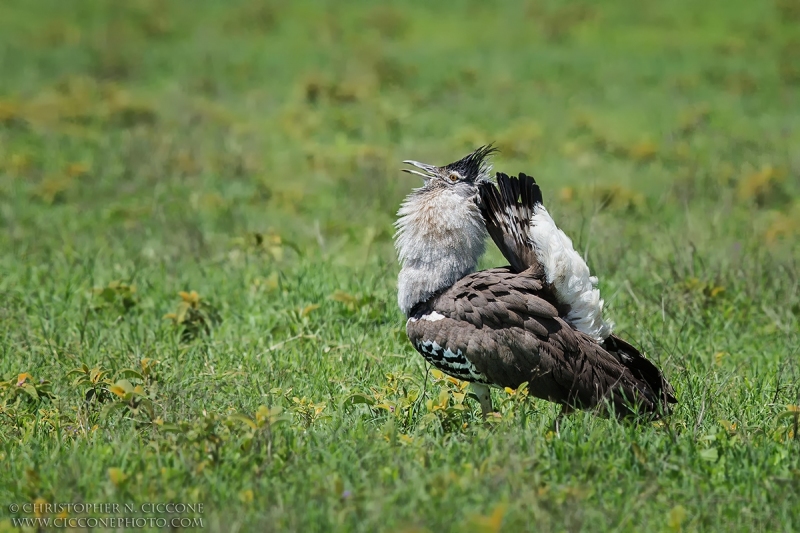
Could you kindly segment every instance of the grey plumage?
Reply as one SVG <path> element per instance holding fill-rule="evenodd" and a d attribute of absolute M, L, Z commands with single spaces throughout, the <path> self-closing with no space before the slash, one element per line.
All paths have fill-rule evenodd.
<path fill-rule="evenodd" d="M 402 268 L 398 280 L 398 305 L 407 315 L 414 304 L 428 298 L 438 290 L 449 286 L 462 277 L 474 271 L 478 260 L 485 250 L 486 229 L 477 202 L 477 183 L 487 181 L 489 168 L 484 159 L 493 150 L 485 148 L 445 167 L 439 168 L 413 161 L 405 161 L 422 170 L 405 170 L 424 178 L 425 185 L 409 194 L 398 211 L 397 231 L 395 243 Z"/>
<path fill-rule="evenodd" d="M 492 407 L 486 385 L 516 388 L 527 381 L 530 394 L 563 405 L 566 409 L 609 407 L 619 416 L 642 414 L 657 417 L 668 411 L 668 405 L 675 401 L 672 389 L 659 370 L 632 346 L 610 333 L 610 326 L 601 321 L 602 300 L 589 283 L 588 268 L 572 250 L 570 241 L 562 234 L 547 246 L 565 242 L 564 258 L 543 255 L 532 236 L 549 239 L 542 231 L 554 225 L 542 205 L 541 191 L 533 179 L 521 173 L 519 178 L 498 174 L 497 186 L 488 179 L 490 166 L 484 162 L 493 149 L 484 146 L 458 162 L 442 167 L 409 162 L 424 172 L 411 171 L 425 178 L 425 185 L 408 196 L 401 209 L 396 243 L 402 267 L 399 278 L 398 303 L 408 317 L 407 333 L 414 347 L 432 364 L 452 376 L 474 383 L 484 414 Z M 586 275 L 583 279 L 599 307 L 574 308 L 558 288 L 563 275 Z M 488 232 L 511 266 L 472 273 L 483 250 L 482 243 Z M 556 276 L 548 268 L 568 269 Z M 579 332 L 588 324 L 602 327 Z M 583 312 L 595 314 L 585 321 Z M 562 254 L 557 248 L 547 253 Z M 545 225 L 537 229 L 537 219 Z"/>

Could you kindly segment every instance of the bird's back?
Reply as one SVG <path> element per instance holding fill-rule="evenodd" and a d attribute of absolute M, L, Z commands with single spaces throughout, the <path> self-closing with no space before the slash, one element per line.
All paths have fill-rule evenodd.
<path fill-rule="evenodd" d="M 540 276 L 533 270 L 516 273 L 510 266 L 482 271 L 466 276 L 451 287 L 415 308 L 407 324 L 408 338 L 426 360 L 444 372 L 459 379 L 502 387 L 516 388 L 528 382 L 531 395 L 573 408 L 593 408 L 611 404 L 616 413 L 623 416 L 639 413 L 662 414 L 673 399 L 671 388 L 657 369 L 629 344 L 615 338 L 612 344 L 601 345 L 589 336 L 574 329 L 562 318 Z"/>

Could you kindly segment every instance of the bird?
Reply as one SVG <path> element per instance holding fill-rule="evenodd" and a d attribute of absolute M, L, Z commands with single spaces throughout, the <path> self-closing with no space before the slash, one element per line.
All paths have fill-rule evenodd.
<path fill-rule="evenodd" d="M 597 286 L 598 280 L 545 208 L 541 191 L 534 178 L 523 173 L 513 176 L 498 172 L 492 182 L 490 158 L 498 149 L 486 144 L 450 165 L 438 166 L 406 159 L 404 171 L 422 178 L 423 186 L 412 190 L 400 204 L 394 238 L 400 269 L 398 276 L 398 305 L 406 317 L 407 339 L 429 364 L 450 376 L 470 383 L 470 390 L 479 402 L 484 419 L 493 412 L 490 387 L 517 389 L 526 383 L 529 395 L 561 405 L 556 421 L 578 409 L 590 410 L 601 416 L 656 420 L 670 413 L 670 405 L 677 402 L 673 389 L 658 367 L 631 344 L 613 334 L 613 324 L 603 318 L 603 301 Z M 509 264 L 476 272 L 489 235 Z"/>

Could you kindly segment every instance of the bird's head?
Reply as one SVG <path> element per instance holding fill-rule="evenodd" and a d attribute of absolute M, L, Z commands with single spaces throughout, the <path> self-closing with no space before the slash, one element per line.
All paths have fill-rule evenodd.
<path fill-rule="evenodd" d="M 403 163 L 416 167 L 416 169 L 401 169 L 405 172 L 422 177 L 424 181 L 423 187 L 415 192 L 421 193 L 439 191 L 448 191 L 456 193 L 466 198 L 476 193 L 478 184 L 489 179 L 491 168 L 487 158 L 498 150 L 491 145 L 481 146 L 481 147 L 459 160 L 441 167 L 412 160 L 407 160 Z"/>

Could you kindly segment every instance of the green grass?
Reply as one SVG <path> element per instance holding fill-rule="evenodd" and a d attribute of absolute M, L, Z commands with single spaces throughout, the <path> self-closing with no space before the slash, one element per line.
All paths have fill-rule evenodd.
<path fill-rule="evenodd" d="M 7 506 L 35 502 L 201 503 L 206 531 L 796 531 L 800 526 L 800 435 L 800 282 L 800 4 L 795 0 L 768 2 L 477 2 L 368 2 L 5 0 L 0 12 L 0 530 L 14 530 L 12 518 L 33 516 Z M 558 437 L 549 432 L 557 407 L 499 390 L 493 393 L 502 417 L 483 424 L 476 402 L 462 399 L 461 385 L 434 377 L 408 343 L 395 298 L 397 266 L 391 242 L 396 206 L 417 181 L 397 172 L 402 158 L 445 163 L 490 140 L 500 147 L 495 169 L 536 175 L 552 214 L 590 261 L 619 332 L 661 365 L 681 401 L 666 422 L 635 426 L 578 413 L 565 421 Z M 503 262 L 494 248 L 484 260 L 485 267 Z"/>

